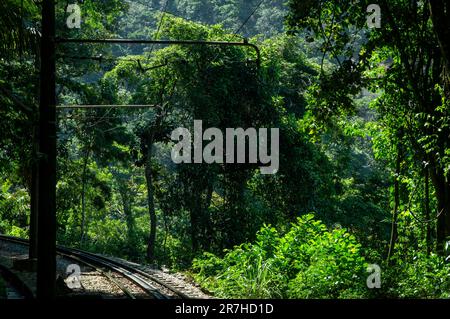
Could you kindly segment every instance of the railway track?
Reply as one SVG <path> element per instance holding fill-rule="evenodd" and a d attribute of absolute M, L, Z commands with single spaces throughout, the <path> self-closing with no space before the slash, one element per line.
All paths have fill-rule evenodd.
<path fill-rule="evenodd" d="M 17 275 L 12 272 L 6 267 L 0 264 L 0 278 L 2 278 L 6 285 L 6 297 L 9 299 L 33 299 L 33 294 L 29 288 L 25 285 Z"/>
<path fill-rule="evenodd" d="M 136 285 L 146 293 L 148 297 L 155 299 L 188 299 L 192 298 L 182 291 L 180 287 L 176 287 L 160 276 L 146 272 L 135 266 L 116 260 L 77 249 L 57 246 L 57 254 L 60 256 L 96 270 L 100 274 L 105 277 L 125 294 L 130 300 L 139 298 L 134 294 L 122 283 L 111 275 L 111 272 L 117 274 Z M 0 235 L 0 240 L 21 245 L 28 246 L 28 240 L 2 235 Z M 17 285 L 21 286 L 18 282 L 18 277 L 14 281 Z"/>

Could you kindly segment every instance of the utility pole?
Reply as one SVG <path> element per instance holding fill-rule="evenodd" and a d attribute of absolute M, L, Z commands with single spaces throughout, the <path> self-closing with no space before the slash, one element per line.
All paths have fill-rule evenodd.
<path fill-rule="evenodd" d="M 39 178 L 38 185 L 38 209 L 37 254 L 38 258 L 37 267 L 37 297 L 40 299 L 51 299 L 55 297 L 56 279 L 56 161 L 56 107 L 55 84 L 55 0 L 44 0 L 42 3 L 42 35 L 41 42 L 40 95 L 39 122 L 39 165 L 38 174 Z"/>

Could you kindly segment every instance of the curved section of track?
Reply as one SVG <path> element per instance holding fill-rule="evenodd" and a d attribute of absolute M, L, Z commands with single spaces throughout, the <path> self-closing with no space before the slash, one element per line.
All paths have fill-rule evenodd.
<path fill-rule="evenodd" d="M 191 298 L 176 288 L 172 286 L 167 282 L 136 267 L 102 256 L 76 249 L 59 246 L 57 246 L 57 254 L 65 258 L 74 260 L 96 270 L 121 289 L 128 298 L 135 299 L 135 296 L 119 282 L 109 275 L 108 271 L 116 272 L 139 287 L 150 296 L 157 299 L 168 299 L 172 298 L 161 292 L 157 287 L 158 286 L 168 290 L 175 298 L 186 299 Z M 0 240 L 23 245 L 28 245 L 28 240 L 2 235 L 0 235 Z"/>
<path fill-rule="evenodd" d="M 87 252 L 82 251 L 77 249 L 70 249 L 70 251 L 76 252 L 80 253 L 89 258 L 93 258 L 97 260 L 101 263 L 103 262 L 111 265 L 114 267 L 118 267 L 124 269 L 129 272 L 131 272 L 141 277 L 142 277 L 148 281 L 154 282 L 161 286 L 162 286 L 169 290 L 182 299 L 190 299 L 190 297 L 178 289 L 174 287 L 161 278 L 159 278 L 156 276 L 148 273 L 136 267 L 128 265 L 128 264 L 102 256 Z"/>
<path fill-rule="evenodd" d="M 6 267 L 0 264 L 0 277 L 10 286 L 14 288 L 14 289 L 18 294 L 18 295 L 24 299 L 31 299 L 33 298 L 33 294 L 31 291 L 17 275 L 12 272 Z"/>

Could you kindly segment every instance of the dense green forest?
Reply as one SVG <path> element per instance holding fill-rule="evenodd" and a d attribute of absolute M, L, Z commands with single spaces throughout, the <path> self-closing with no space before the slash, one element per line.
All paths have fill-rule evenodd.
<path fill-rule="evenodd" d="M 57 37 L 89 39 L 116 38 L 252 42 L 261 50 L 260 62 L 255 51 L 246 46 L 118 45 L 63 43 L 57 49 L 57 105 L 153 105 L 147 108 L 58 109 L 57 211 L 57 243 L 185 272 L 218 298 L 450 298 L 450 33 L 450 7 L 446 1 L 377 1 L 382 15 L 380 28 L 368 28 L 370 1 L 232 0 L 76 0 L 57 2 Z M 39 104 L 39 69 L 40 3 L 32 0 L 1 0 L 0 11 L 0 233 L 29 238 L 32 169 L 40 155 L 34 142 Z M 171 132 L 178 127 L 192 128 L 195 120 L 203 120 L 203 127 L 279 128 L 279 168 L 277 174 L 265 175 L 253 164 L 175 164 L 171 158 Z M 70 3 L 77 3 L 81 11 L 80 27 L 68 27 Z M 369 287 L 370 277 L 377 266 L 381 272 L 381 287 Z"/>

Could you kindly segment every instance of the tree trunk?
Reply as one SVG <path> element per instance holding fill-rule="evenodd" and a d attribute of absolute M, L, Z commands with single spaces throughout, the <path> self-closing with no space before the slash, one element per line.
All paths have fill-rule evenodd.
<path fill-rule="evenodd" d="M 397 147 L 397 151 L 396 168 L 394 182 L 394 203 L 392 219 L 391 232 L 389 248 L 388 255 L 388 262 L 392 256 L 394 252 L 395 246 L 398 236 L 398 229 L 397 225 L 398 221 L 398 211 L 400 204 L 400 199 L 399 180 L 401 169 L 401 162 L 402 158 L 401 151 L 401 142 L 399 142 Z"/>
<path fill-rule="evenodd" d="M 200 212 L 199 205 L 194 204 L 192 205 L 191 206 L 190 212 L 191 228 L 191 241 L 192 249 L 193 253 L 198 251 L 200 246 L 199 239 L 200 222 L 199 213 Z M 200 199 L 194 200 L 196 199 L 193 199 L 196 204 L 199 200 Z"/>
<path fill-rule="evenodd" d="M 211 204 L 213 190 L 213 186 L 212 183 L 209 183 L 206 192 L 206 197 L 203 209 L 204 226 L 205 242 L 205 247 L 204 245 L 205 250 L 210 250 L 212 241 L 213 239 L 213 233 L 211 220 L 209 212 L 209 208 Z"/>
<path fill-rule="evenodd" d="M 200 173 L 196 172 L 198 174 L 194 180 L 192 180 L 189 186 L 189 199 L 190 204 L 189 207 L 191 226 L 191 237 L 192 249 L 195 253 L 201 249 L 208 250 L 212 240 L 212 229 L 211 220 L 209 214 L 209 208 L 212 198 L 213 187 L 212 182 L 208 180 L 206 171 Z"/>
<path fill-rule="evenodd" d="M 427 252 L 428 256 L 430 254 L 432 249 L 431 236 L 431 213 L 430 209 L 429 188 L 429 170 L 426 166 L 424 173 L 425 173 L 425 186 L 424 184 L 425 190 L 425 208 L 426 230 L 426 236 Z"/>
<path fill-rule="evenodd" d="M 152 163 L 152 158 L 153 138 L 149 137 L 147 141 L 147 151 L 145 165 L 145 174 L 147 187 L 147 191 L 148 209 L 150 220 L 150 232 L 148 241 L 147 252 L 147 259 L 149 262 L 153 262 L 155 258 L 154 254 L 156 239 L 156 224 L 157 220 L 156 215 L 154 200 L 154 188 L 153 183 L 151 161 Z"/>
<path fill-rule="evenodd" d="M 135 225 L 133 216 L 132 211 L 132 197 L 129 192 L 126 185 L 122 185 L 123 181 L 119 180 L 118 182 L 120 183 L 119 190 L 122 202 L 123 210 L 127 227 L 127 235 L 128 249 L 131 255 L 134 255 L 135 251 Z"/>
<path fill-rule="evenodd" d="M 82 182 L 81 203 L 81 217 L 82 215 L 81 225 L 80 246 L 83 244 L 85 235 L 86 213 L 85 192 L 86 194 L 86 184 L 87 166 L 90 155 L 90 147 L 86 152 L 83 162 L 82 178 Z"/>
<path fill-rule="evenodd" d="M 443 58 L 445 75 L 445 80 L 447 89 L 450 82 L 450 3 L 446 0 L 433 0 L 429 2 L 430 7 L 430 11 L 433 24 L 433 28 L 439 43 L 439 45 Z M 446 91 L 447 95 L 450 92 Z"/>

